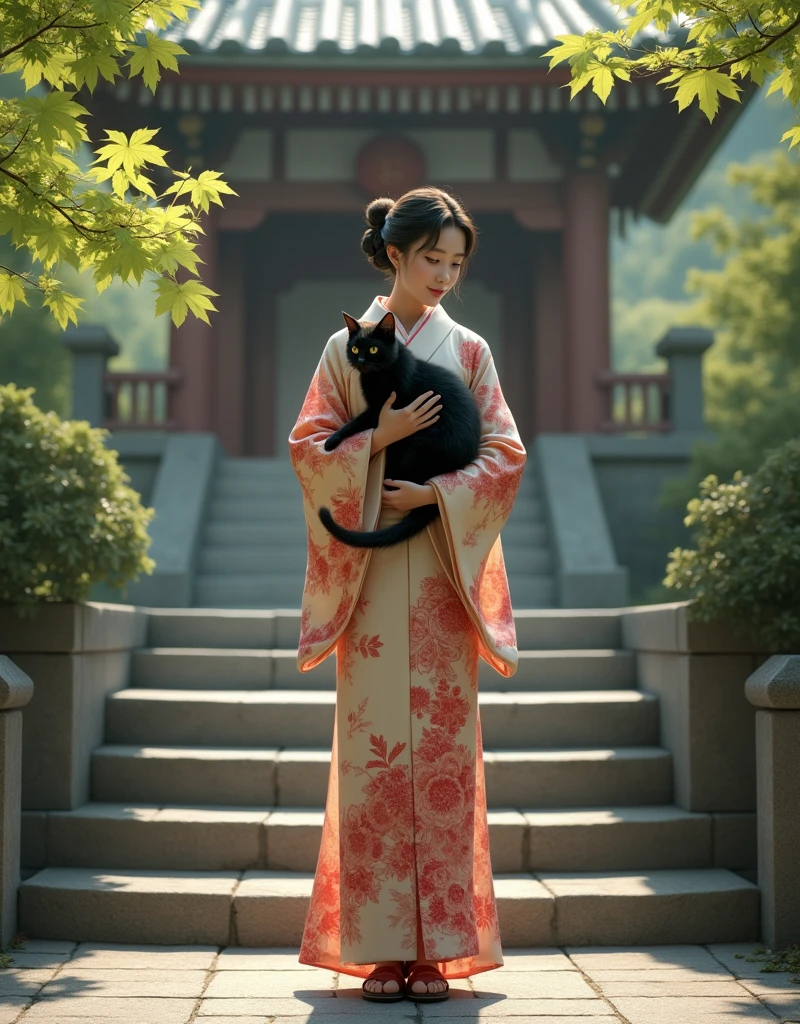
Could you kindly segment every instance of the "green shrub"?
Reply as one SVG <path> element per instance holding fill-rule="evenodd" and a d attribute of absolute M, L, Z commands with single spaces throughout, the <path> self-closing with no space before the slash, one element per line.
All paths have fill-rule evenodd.
<path fill-rule="evenodd" d="M 141 572 L 152 573 L 155 563 L 146 553 L 151 541 L 146 528 L 155 510 L 142 506 L 138 493 L 126 484 L 131 479 L 117 462 L 117 453 L 103 446 L 107 430 L 90 427 L 86 421 L 61 420 L 54 412 L 43 413 L 32 401 L 33 388 L 21 389 L 11 384 L 0 386 L 0 603 L 14 605 L 21 614 L 30 613 L 42 602 L 81 602 L 87 600 L 92 584 L 101 580 L 118 590 Z"/>
<path fill-rule="evenodd" d="M 745 628 L 771 651 L 800 652 L 800 439 L 794 438 L 769 452 L 764 462 L 749 476 L 738 470 L 730 483 L 721 483 L 713 473 L 700 482 L 700 498 L 690 499 L 685 524 L 694 528 L 697 550 L 676 548 L 670 552 L 664 584 L 680 592 L 677 597 L 695 598 L 687 608 L 687 617 L 704 621 L 721 618 Z"/>

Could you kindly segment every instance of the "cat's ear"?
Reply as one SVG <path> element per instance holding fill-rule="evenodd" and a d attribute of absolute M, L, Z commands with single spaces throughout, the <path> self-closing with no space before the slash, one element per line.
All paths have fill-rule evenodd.
<path fill-rule="evenodd" d="M 351 334 L 356 332 L 360 330 L 360 325 L 358 321 L 347 313 L 342 310 L 342 315 Z"/>
<path fill-rule="evenodd" d="M 384 330 L 388 332 L 394 332 L 396 328 L 395 318 L 393 312 L 387 312 L 383 318 L 377 324 L 378 329 Z"/>

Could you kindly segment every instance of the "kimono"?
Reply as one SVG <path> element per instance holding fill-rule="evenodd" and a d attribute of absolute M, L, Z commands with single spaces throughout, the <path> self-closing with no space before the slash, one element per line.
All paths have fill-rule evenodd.
<path fill-rule="evenodd" d="M 345 528 L 371 530 L 394 523 L 407 513 L 381 506 L 386 449 L 370 456 L 371 429 L 351 436 L 330 453 L 322 447 L 327 436 L 366 407 L 357 376 L 346 357 L 347 327 L 329 337 L 289 440 L 291 461 L 302 488 L 308 550 L 297 661 L 299 672 L 308 672 L 332 654 L 336 655 L 336 698 L 331 760 L 321 844 L 298 962 L 366 978 L 379 960 L 433 959 L 446 979 L 461 978 L 503 966 L 490 859 L 477 679 L 479 657 L 507 678 L 517 669 L 516 635 L 500 537 L 519 487 L 527 454 L 503 396 L 489 347 L 482 337 L 456 323 L 439 304 L 426 311 L 408 335 L 397 321 L 398 336 L 419 357 L 453 369 L 473 391 L 480 411 L 482 435 L 478 458 L 463 469 L 431 478 L 440 515 L 415 537 L 389 548 L 359 549 L 346 546 L 329 535 L 316 514 L 324 504 Z M 360 319 L 378 322 L 385 313 L 386 296 L 377 296 Z M 418 927 L 425 947 L 416 949 Z"/>

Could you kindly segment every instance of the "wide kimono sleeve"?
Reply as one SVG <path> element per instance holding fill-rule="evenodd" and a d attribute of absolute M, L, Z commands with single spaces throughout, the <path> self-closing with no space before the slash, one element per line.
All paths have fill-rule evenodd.
<path fill-rule="evenodd" d="M 288 439 L 290 459 L 301 486 L 307 533 L 307 565 L 302 599 L 301 626 L 297 658 L 298 669 L 302 672 L 311 670 L 335 650 L 337 640 L 349 622 L 371 553 L 370 549 L 356 549 L 343 544 L 331 536 L 319 520 L 318 510 L 322 505 L 330 508 L 336 521 L 350 529 L 374 530 L 380 514 L 386 449 L 370 457 L 372 430 L 364 430 L 348 438 L 330 453 L 324 449 L 324 439 L 352 418 L 349 400 L 341 337 L 334 334 L 328 341 L 313 377 L 296 423 Z"/>
<path fill-rule="evenodd" d="M 428 527 L 436 550 L 478 632 L 480 656 L 504 677 L 515 674 L 518 661 L 515 628 L 507 577 L 499 534 L 511 511 L 519 488 L 527 454 L 502 392 L 489 346 L 482 338 L 471 334 L 470 339 L 460 342 L 458 355 L 479 408 L 481 421 L 481 440 L 478 458 L 463 469 L 431 478 L 441 517 Z"/>

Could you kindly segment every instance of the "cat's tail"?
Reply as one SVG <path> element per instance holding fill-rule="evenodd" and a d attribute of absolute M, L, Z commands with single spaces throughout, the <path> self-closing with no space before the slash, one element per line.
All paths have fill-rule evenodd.
<path fill-rule="evenodd" d="M 410 538 L 419 533 L 439 515 L 438 504 L 427 504 L 412 509 L 406 517 L 394 524 L 381 530 L 369 532 L 354 531 L 342 527 L 336 523 L 327 507 L 320 507 L 318 515 L 324 526 L 336 539 L 347 545 L 360 548 L 389 547 Z"/>

